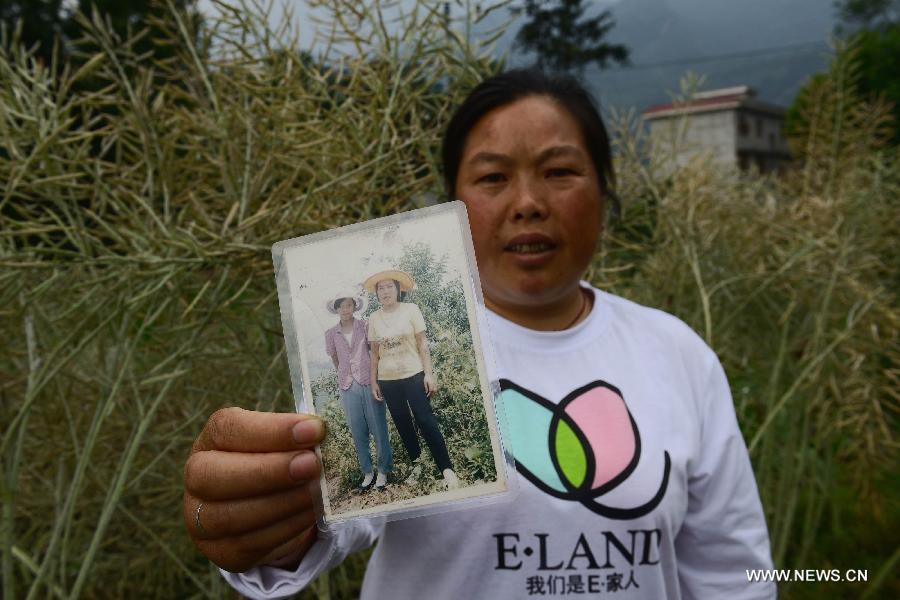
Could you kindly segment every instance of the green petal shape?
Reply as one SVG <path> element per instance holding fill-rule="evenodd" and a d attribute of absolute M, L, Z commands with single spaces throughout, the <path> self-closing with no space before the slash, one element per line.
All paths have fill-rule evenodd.
<path fill-rule="evenodd" d="M 581 486 L 585 479 L 587 467 L 587 459 L 585 451 L 577 436 L 565 420 L 560 419 L 557 426 L 555 440 L 555 449 L 557 461 L 563 474 L 573 488 L 577 488 Z"/>

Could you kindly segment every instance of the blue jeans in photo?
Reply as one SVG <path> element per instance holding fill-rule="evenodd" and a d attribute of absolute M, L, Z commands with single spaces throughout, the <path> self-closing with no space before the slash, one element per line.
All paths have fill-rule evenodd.
<path fill-rule="evenodd" d="M 361 470 L 364 475 L 372 473 L 372 459 L 369 447 L 369 435 L 374 437 L 377 454 L 378 470 L 386 474 L 392 471 L 392 456 L 387 426 L 384 402 L 376 401 L 370 391 L 370 386 L 360 384 L 354 380 L 348 390 L 341 390 L 341 400 L 347 424 L 350 429 Z"/>

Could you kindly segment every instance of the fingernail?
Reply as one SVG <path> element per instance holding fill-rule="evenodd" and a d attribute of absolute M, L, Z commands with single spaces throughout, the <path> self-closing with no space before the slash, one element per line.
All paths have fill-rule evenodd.
<path fill-rule="evenodd" d="M 295 441 L 300 444 L 317 442 L 322 438 L 323 429 L 322 422 L 317 418 L 309 418 L 295 424 L 292 431 Z"/>
<path fill-rule="evenodd" d="M 315 474 L 317 462 L 315 454 L 311 452 L 305 452 L 297 455 L 292 458 L 289 467 L 290 476 L 297 481 L 306 480 L 312 478 Z"/>

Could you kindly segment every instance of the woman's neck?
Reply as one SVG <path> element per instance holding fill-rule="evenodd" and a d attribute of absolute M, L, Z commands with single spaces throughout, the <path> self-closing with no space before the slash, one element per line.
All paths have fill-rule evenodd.
<path fill-rule="evenodd" d="M 586 319 L 593 306 L 593 294 L 579 285 L 572 292 L 552 301 L 533 305 L 512 304 L 494 300 L 486 294 L 484 298 L 487 308 L 504 318 L 526 328 L 541 331 L 560 331 L 574 326 Z"/>
<path fill-rule="evenodd" d="M 394 311 L 398 308 L 399 302 L 394 301 L 396 302 L 394 302 L 390 304 L 383 304 L 382 308 L 383 308 L 384 311 L 389 313 Z"/>
<path fill-rule="evenodd" d="M 352 315 L 351 316 L 347 318 L 341 317 L 340 321 L 340 325 L 343 326 L 348 326 L 352 325 L 355 319 Z"/>

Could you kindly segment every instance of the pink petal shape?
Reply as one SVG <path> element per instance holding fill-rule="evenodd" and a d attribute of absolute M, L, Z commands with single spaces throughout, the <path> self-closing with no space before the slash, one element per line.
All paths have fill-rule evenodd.
<path fill-rule="evenodd" d="M 612 479 L 624 470 L 634 458 L 636 443 L 633 429 L 624 401 L 619 395 L 605 387 L 595 387 L 571 401 L 565 408 L 565 412 L 569 415 L 585 436 L 593 450 L 595 463 L 595 472 L 592 489 L 596 489 Z"/>

